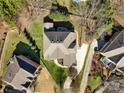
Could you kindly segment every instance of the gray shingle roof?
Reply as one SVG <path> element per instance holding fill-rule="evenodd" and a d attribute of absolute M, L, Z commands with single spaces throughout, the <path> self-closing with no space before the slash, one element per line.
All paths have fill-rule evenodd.
<path fill-rule="evenodd" d="M 63 60 L 64 65 L 69 66 L 73 63 L 77 62 L 76 61 L 76 42 L 73 41 L 76 41 L 76 34 L 73 30 L 73 32 L 68 30 L 63 31 L 59 30 L 55 31 L 51 31 L 47 30 L 47 31 L 45 30 L 43 35 L 44 39 L 44 58 L 48 60 L 60 59 L 64 59 Z"/>
<path fill-rule="evenodd" d="M 49 39 L 51 43 L 52 42 L 54 43 L 63 42 L 69 33 L 70 32 L 64 31 L 55 31 L 57 32 L 53 31 L 48 31 L 50 32 L 45 32 L 45 33 Z"/>
<path fill-rule="evenodd" d="M 105 56 L 109 58 L 111 60 L 116 63 L 118 63 L 119 60 L 123 57 L 124 57 L 124 49 L 123 51 L 124 47 L 124 30 L 120 32 L 117 34 L 116 32 L 116 36 L 115 34 L 113 38 L 112 36 L 112 38 L 101 50 L 101 51 L 104 55 Z"/>
<path fill-rule="evenodd" d="M 119 34 L 115 33 L 117 35 L 114 35 L 110 41 L 101 49 L 101 52 L 107 52 L 118 48 L 124 46 L 124 30 L 120 32 L 117 33 Z"/>
<path fill-rule="evenodd" d="M 33 82 L 27 77 L 32 77 L 33 79 L 33 74 L 35 73 L 31 73 L 32 72 L 32 69 L 36 68 L 35 71 L 36 71 L 37 67 L 38 69 L 39 64 L 35 63 L 29 59 L 21 55 L 19 56 L 15 56 L 11 58 L 10 63 L 8 66 L 7 71 L 3 77 L 3 79 L 1 80 L 5 81 L 5 82 L 10 84 L 20 90 L 23 88 L 28 88 L 26 87 L 22 86 L 26 84 L 26 82 Z M 20 59 L 22 60 L 24 61 L 20 61 Z M 25 61 L 26 64 L 24 64 Z M 33 66 L 30 66 L 31 64 Z M 31 72 L 30 71 L 28 70 L 31 70 Z M 29 63 L 30 65 L 28 65 Z M 27 61 L 29 62 L 26 62 Z"/>
<path fill-rule="evenodd" d="M 114 56 L 110 57 L 109 59 L 116 63 L 123 57 L 124 57 L 124 53 Z"/>

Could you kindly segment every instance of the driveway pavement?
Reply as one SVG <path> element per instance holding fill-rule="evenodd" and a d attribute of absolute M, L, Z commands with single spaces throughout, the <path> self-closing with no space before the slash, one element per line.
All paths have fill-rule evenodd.
<path fill-rule="evenodd" d="M 85 58 L 87 54 L 88 48 L 89 45 L 84 43 L 83 43 L 81 47 L 77 50 L 76 58 L 77 62 L 77 67 L 78 75 L 82 69 L 82 68 L 84 64 Z"/>
<path fill-rule="evenodd" d="M 96 45 L 96 41 L 94 40 L 90 45 L 89 51 L 88 54 L 86 61 L 85 67 L 84 70 L 83 76 L 80 87 L 80 92 L 78 93 L 84 93 L 85 91 L 86 85 L 87 87 L 88 78 L 88 74 L 89 74 L 92 62 L 92 60 L 94 53 L 94 48 Z"/>

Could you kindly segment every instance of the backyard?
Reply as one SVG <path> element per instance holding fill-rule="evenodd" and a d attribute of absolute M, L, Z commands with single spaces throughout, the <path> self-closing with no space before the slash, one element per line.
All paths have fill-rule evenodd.
<path fill-rule="evenodd" d="M 48 16 L 55 21 L 68 21 L 69 20 L 69 16 L 64 15 L 59 12 L 50 12 L 52 13 Z"/>

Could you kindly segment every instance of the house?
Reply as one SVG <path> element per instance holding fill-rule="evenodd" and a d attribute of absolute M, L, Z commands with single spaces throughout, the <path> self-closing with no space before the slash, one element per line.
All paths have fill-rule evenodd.
<path fill-rule="evenodd" d="M 107 65 L 111 70 L 119 70 L 120 72 L 124 72 L 124 30 L 119 32 L 118 32 L 113 35 L 111 39 L 107 42 L 101 50 L 100 50 L 102 55 L 103 55 L 102 59 L 101 59 L 103 63 Z"/>
<path fill-rule="evenodd" d="M 40 64 L 37 63 L 22 55 L 18 55 L 18 56 L 15 55 L 10 59 L 7 70 L 5 74 L 2 79 L 4 83 L 5 82 L 7 84 L 12 86 L 12 87 L 21 91 L 23 90 L 27 91 L 31 86 L 33 81 L 36 76 L 36 74 L 38 70 L 39 67 L 40 69 Z"/>
<path fill-rule="evenodd" d="M 44 58 L 47 60 L 55 60 L 57 59 L 59 63 L 65 66 L 70 66 L 74 63 L 76 63 L 76 47 L 77 49 L 76 40 L 76 33 L 74 31 L 73 25 L 69 22 L 62 22 L 64 21 L 59 22 L 45 21 L 44 24 L 44 32 L 43 36 L 44 42 L 43 40 L 44 48 Z"/>

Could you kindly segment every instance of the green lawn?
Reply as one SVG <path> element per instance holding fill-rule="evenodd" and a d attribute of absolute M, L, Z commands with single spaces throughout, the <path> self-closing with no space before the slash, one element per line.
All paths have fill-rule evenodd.
<path fill-rule="evenodd" d="M 36 43 L 36 44 L 40 50 L 40 54 L 42 58 L 43 50 L 43 27 L 42 20 L 34 20 L 31 25 L 30 30 L 29 28 L 31 36 L 35 39 Z"/>
<path fill-rule="evenodd" d="M 88 84 L 91 88 L 91 92 L 92 91 L 96 88 L 101 84 L 101 77 L 99 75 L 95 75 L 93 76 L 89 79 Z"/>
<path fill-rule="evenodd" d="M 55 21 L 68 21 L 69 20 L 69 16 L 66 16 L 58 12 L 53 12 L 48 16 Z"/>

